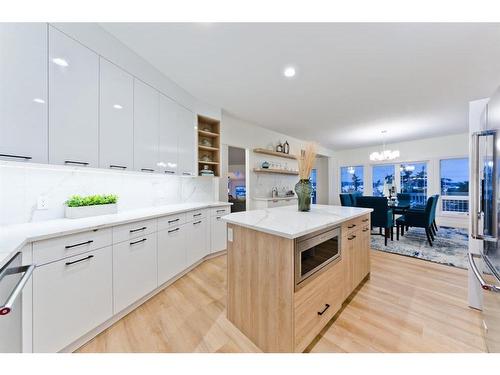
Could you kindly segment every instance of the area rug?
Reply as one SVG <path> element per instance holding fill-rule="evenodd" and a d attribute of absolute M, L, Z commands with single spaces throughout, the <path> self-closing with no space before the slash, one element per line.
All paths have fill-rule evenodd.
<path fill-rule="evenodd" d="M 427 242 L 425 230 L 420 228 L 411 228 L 404 236 L 400 236 L 400 240 L 396 241 L 396 228 L 394 228 L 394 241 L 388 240 L 388 245 L 384 246 L 384 237 L 379 235 L 375 235 L 377 228 L 374 228 L 371 238 L 371 245 L 372 249 L 382 251 L 418 258 L 438 263 L 466 269 L 468 268 L 467 254 L 468 250 L 468 233 L 466 229 L 445 227 L 440 227 L 434 240 L 432 248 Z"/>

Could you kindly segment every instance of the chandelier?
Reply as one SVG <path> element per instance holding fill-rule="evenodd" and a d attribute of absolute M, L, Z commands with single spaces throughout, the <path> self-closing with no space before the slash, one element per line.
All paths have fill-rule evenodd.
<path fill-rule="evenodd" d="M 383 161 L 392 160 L 397 158 L 401 155 L 400 154 L 399 150 L 390 150 L 386 149 L 385 142 L 385 134 L 388 132 L 385 130 L 381 131 L 383 139 L 383 144 L 382 151 L 378 152 L 375 152 L 371 153 L 369 157 L 371 161 Z"/>

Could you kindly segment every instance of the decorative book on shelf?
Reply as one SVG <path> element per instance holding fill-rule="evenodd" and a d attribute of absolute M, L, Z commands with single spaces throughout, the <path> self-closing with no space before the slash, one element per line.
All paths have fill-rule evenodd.
<path fill-rule="evenodd" d="M 210 170 L 214 172 L 214 176 L 220 176 L 220 121 L 215 119 L 200 115 L 198 115 L 197 118 L 198 135 L 197 139 L 198 147 L 198 174 L 203 170 Z M 205 171 L 204 175 L 208 175 Z"/>

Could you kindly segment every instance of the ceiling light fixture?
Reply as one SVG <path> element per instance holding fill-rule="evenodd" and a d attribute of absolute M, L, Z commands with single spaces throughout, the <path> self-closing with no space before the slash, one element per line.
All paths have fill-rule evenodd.
<path fill-rule="evenodd" d="M 294 67 L 290 66 L 289 66 L 284 69 L 283 73 L 285 77 L 290 78 L 294 77 L 296 74 L 296 69 Z"/>
<path fill-rule="evenodd" d="M 397 158 L 401 155 L 400 154 L 399 150 L 390 150 L 386 149 L 385 139 L 385 135 L 387 132 L 387 130 L 384 130 L 380 133 L 382 133 L 383 142 L 382 151 L 380 152 L 375 152 L 371 153 L 369 157 L 371 161 L 383 161 L 392 160 Z"/>
<path fill-rule="evenodd" d="M 69 65 L 69 64 L 65 59 L 61 58 L 53 58 L 52 60 L 54 64 L 64 67 L 70 66 Z"/>

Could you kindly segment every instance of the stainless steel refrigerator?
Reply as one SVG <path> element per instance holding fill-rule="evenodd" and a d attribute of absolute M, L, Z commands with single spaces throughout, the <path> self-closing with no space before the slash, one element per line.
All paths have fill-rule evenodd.
<path fill-rule="evenodd" d="M 489 352 L 500 352 L 500 244 L 499 240 L 500 232 L 500 211 L 499 207 L 500 191 L 500 88 L 489 100 L 480 118 L 480 126 L 481 130 L 473 133 L 471 139 L 471 193 L 470 198 L 471 238 L 482 241 L 482 248 L 477 252 L 468 251 L 470 269 L 482 290 L 482 312 L 484 324 L 485 341 Z"/>

